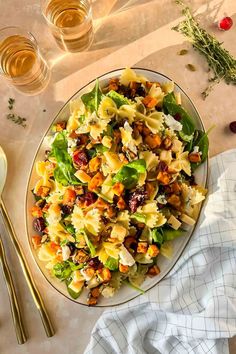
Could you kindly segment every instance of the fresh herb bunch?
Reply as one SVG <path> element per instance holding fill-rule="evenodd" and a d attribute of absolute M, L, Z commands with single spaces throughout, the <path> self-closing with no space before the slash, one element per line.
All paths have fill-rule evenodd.
<path fill-rule="evenodd" d="M 210 71 L 215 75 L 209 79 L 210 85 L 202 93 L 204 99 L 208 96 L 214 85 L 218 83 L 224 79 L 227 84 L 236 84 L 236 61 L 227 50 L 223 48 L 221 43 L 213 36 L 208 33 L 205 29 L 201 28 L 198 22 L 194 18 L 191 13 L 189 8 L 185 7 L 183 10 L 183 13 L 187 18 L 177 26 L 172 29 L 181 33 L 188 37 L 192 44 L 194 48 L 204 55 L 208 63 Z M 184 3 L 176 2 L 182 4 Z"/>

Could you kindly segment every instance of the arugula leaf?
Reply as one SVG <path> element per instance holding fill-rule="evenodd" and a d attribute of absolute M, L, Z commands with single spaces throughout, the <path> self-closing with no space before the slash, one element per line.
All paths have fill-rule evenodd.
<path fill-rule="evenodd" d="M 97 112 L 99 105 L 102 99 L 103 94 L 102 93 L 99 86 L 99 82 L 100 81 L 96 80 L 96 83 L 92 91 L 81 96 L 81 99 L 87 109 L 92 113 L 95 111 Z"/>
<path fill-rule="evenodd" d="M 118 259 L 112 258 L 114 257 L 109 257 L 105 263 L 105 265 L 104 263 L 105 267 L 113 271 L 119 270 L 118 269 L 119 264 Z"/>
<path fill-rule="evenodd" d="M 74 175 L 76 171 L 74 167 L 73 168 L 72 160 L 70 156 L 67 151 L 68 144 L 64 133 L 60 132 L 56 136 L 52 145 L 52 151 L 58 165 L 54 171 L 54 178 L 60 183 L 64 186 L 66 186 L 70 184 L 74 184 L 77 185 L 81 183 L 78 180 Z"/>
<path fill-rule="evenodd" d="M 139 174 L 145 172 L 146 170 L 146 163 L 144 159 L 139 159 L 127 164 L 128 165 L 123 166 L 112 179 L 113 183 L 120 182 L 124 185 L 126 189 L 132 189 L 137 183 L 139 178 Z"/>
<path fill-rule="evenodd" d="M 106 96 L 110 97 L 116 104 L 117 108 L 119 108 L 123 105 L 130 105 L 130 103 L 128 99 L 121 94 L 120 94 L 113 90 L 112 90 L 108 92 Z"/>
<path fill-rule="evenodd" d="M 90 251 L 91 256 L 94 257 L 95 257 L 96 253 L 96 251 L 95 247 L 91 241 L 90 240 L 88 236 L 85 231 L 83 231 L 83 235 L 86 243 Z"/>
<path fill-rule="evenodd" d="M 92 159 L 92 158 L 97 156 L 97 153 L 95 149 L 93 148 L 89 150 L 87 150 L 88 156 L 89 154 L 90 159 Z"/>
<path fill-rule="evenodd" d="M 173 92 L 166 95 L 163 100 L 163 106 L 164 110 L 168 112 L 170 115 L 174 116 L 177 114 L 179 114 L 181 118 L 180 121 L 183 127 L 182 130 L 183 134 L 187 135 L 189 136 L 193 134 L 195 130 L 195 126 L 193 121 L 189 114 L 184 110 L 182 106 L 178 105 L 175 98 L 174 94 Z"/>

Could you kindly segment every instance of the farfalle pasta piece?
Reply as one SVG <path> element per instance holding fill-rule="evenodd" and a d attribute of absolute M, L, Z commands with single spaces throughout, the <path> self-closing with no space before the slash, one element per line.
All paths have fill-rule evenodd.
<path fill-rule="evenodd" d="M 119 212 L 116 220 L 118 222 L 121 224 L 128 230 L 130 226 L 130 216 L 128 210 L 124 210 L 126 211 Z"/>
<path fill-rule="evenodd" d="M 163 214 L 157 210 L 157 206 L 155 202 L 149 201 L 151 202 L 149 202 L 143 206 L 142 206 L 137 209 L 137 212 L 145 216 L 146 220 L 145 223 L 149 228 L 159 227 L 165 224 L 167 220 Z"/>
<path fill-rule="evenodd" d="M 149 171 L 157 167 L 159 162 L 159 157 L 152 152 L 150 151 L 142 151 L 139 156 L 140 156 L 140 159 L 144 159 L 146 162 L 146 167 L 147 171 Z"/>
<path fill-rule="evenodd" d="M 149 96 L 153 97 L 153 98 L 157 99 L 157 103 L 162 103 L 164 97 L 164 93 L 161 88 L 160 86 L 155 83 L 154 83 L 150 89 L 149 92 Z"/>
<path fill-rule="evenodd" d="M 154 134 L 160 132 L 162 129 L 163 131 L 163 120 L 164 122 L 163 113 L 161 112 L 154 112 L 147 116 L 145 118 L 145 123 L 146 125 Z"/>
<path fill-rule="evenodd" d="M 57 223 L 49 224 L 47 228 L 48 230 L 48 235 L 50 239 L 51 240 L 55 242 L 59 242 L 68 239 L 70 235 L 65 229 L 58 221 Z"/>
<path fill-rule="evenodd" d="M 122 73 L 120 79 L 120 83 L 125 86 L 128 86 L 130 82 L 134 82 L 145 83 L 148 81 L 146 77 L 138 75 L 137 75 L 135 71 L 129 68 L 126 68 Z"/>
<path fill-rule="evenodd" d="M 88 212 L 84 211 L 79 207 L 76 205 L 74 208 L 71 218 L 71 220 L 72 224 L 78 233 L 80 229 L 85 229 L 91 233 L 91 234 L 96 235 L 99 233 L 101 225 L 100 219 L 100 215 L 99 210 L 95 208 L 96 209 L 89 210 Z"/>
<path fill-rule="evenodd" d="M 128 120 L 129 124 L 132 124 L 134 120 L 136 112 L 136 110 L 134 106 L 130 105 L 122 105 L 117 112 L 118 116 L 119 116 Z"/>
<path fill-rule="evenodd" d="M 114 101 L 110 98 L 105 96 L 102 100 L 99 106 L 98 111 L 98 115 L 101 119 L 110 121 L 110 119 L 114 117 L 117 111 L 117 107 Z"/>
<path fill-rule="evenodd" d="M 188 176 L 191 176 L 191 165 L 189 160 L 188 157 L 189 152 L 187 151 L 179 153 L 176 154 L 176 159 L 170 163 L 170 168 L 177 170 L 175 171 L 179 171 L 183 170 Z"/>

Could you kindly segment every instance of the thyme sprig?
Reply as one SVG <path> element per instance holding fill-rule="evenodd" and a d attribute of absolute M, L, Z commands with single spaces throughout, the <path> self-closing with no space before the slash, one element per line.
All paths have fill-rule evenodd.
<path fill-rule="evenodd" d="M 185 15 L 186 19 L 177 26 L 171 29 L 179 32 L 183 34 L 187 37 L 194 47 L 200 54 L 204 55 L 208 63 L 209 69 L 213 76 L 209 78 L 210 85 L 202 92 L 203 99 L 205 99 L 216 84 L 223 80 L 228 84 L 232 84 L 236 85 L 236 61 L 233 57 L 227 50 L 223 48 L 221 43 L 213 36 L 209 34 L 206 30 L 202 28 L 192 15 L 189 8 L 185 7 L 183 10 L 183 14 Z M 175 1 L 182 5 L 184 4 L 180 1 Z"/>

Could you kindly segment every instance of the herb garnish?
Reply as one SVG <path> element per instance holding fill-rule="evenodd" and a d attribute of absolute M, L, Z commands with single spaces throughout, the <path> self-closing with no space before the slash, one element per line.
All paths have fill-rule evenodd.
<path fill-rule="evenodd" d="M 26 126 L 26 118 L 20 116 L 14 113 L 8 113 L 6 116 L 7 119 L 10 120 L 16 124 L 22 126 L 24 129 Z M 14 107 L 15 99 L 11 98 L 9 98 L 8 101 L 8 108 L 11 112 L 12 111 Z"/>
<path fill-rule="evenodd" d="M 221 43 L 213 36 L 208 33 L 205 29 L 201 28 L 198 22 L 194 18 L 191 13 L 189 8 L 185 7 L 182 12 L 187 18 L 177 26 L 172 29 L 183 34 L 188 37 L 194 48 L 203 55 L 204 55 L 208 63 L 210 71 L 214 74 L 209 80 L 210 84 L 202 93 L 204 99 L 208 96 L 214 85 L 218 83 L 223 80 L 228 84 L 236 84 L 236 61 L 227 50 L 223 48 Z M 177 4 L 184 5 L 182 1 L 176 1 Z"/>
<path fill-rule="evenodd" d="M 15 104 L 15 99 L 11 98 L 9 98 L 8 102 L 8 106 L 9 110 L 12 110 L 13 108 L 14 102 Z"/>

